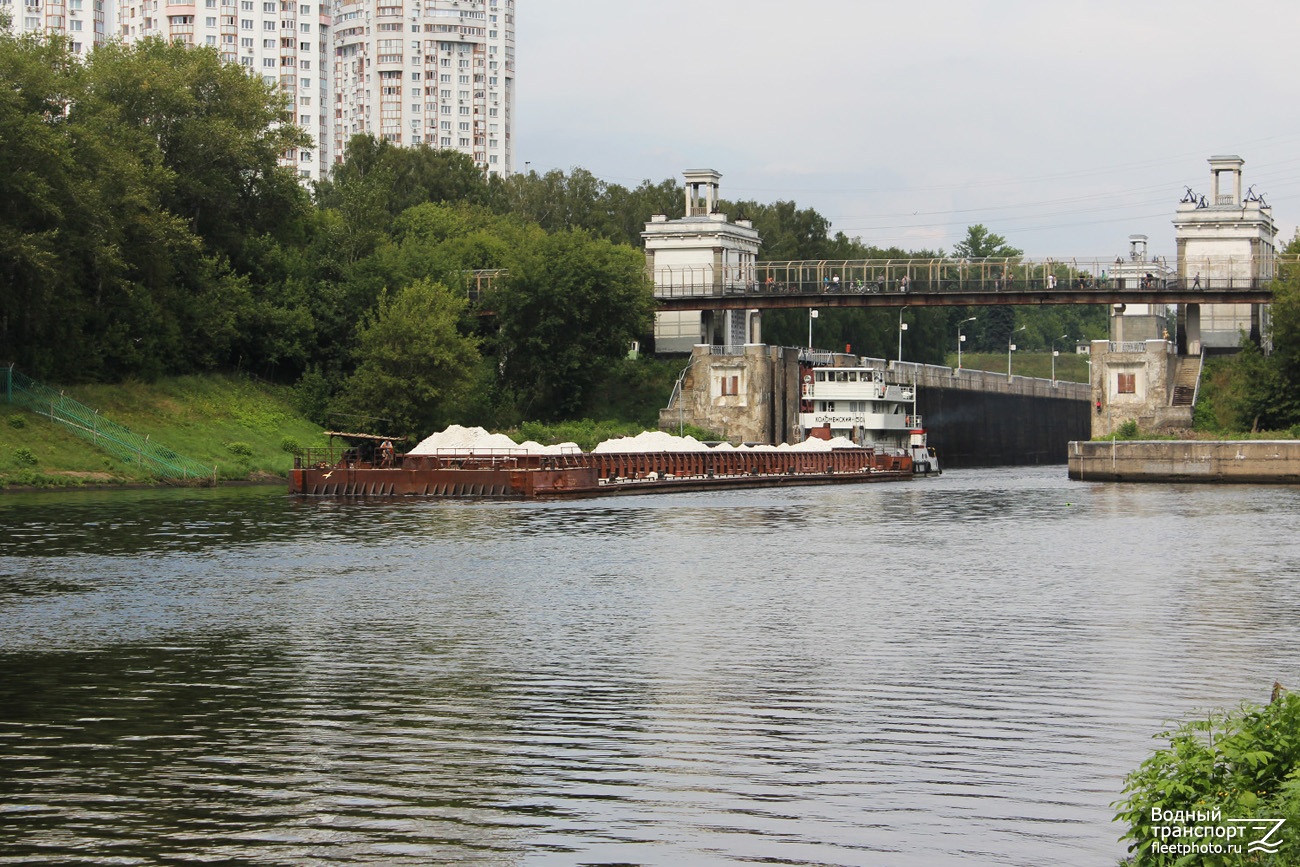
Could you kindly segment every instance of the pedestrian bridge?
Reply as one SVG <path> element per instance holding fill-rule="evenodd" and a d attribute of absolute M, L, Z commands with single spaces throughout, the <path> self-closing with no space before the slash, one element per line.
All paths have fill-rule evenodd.
<path fill-rule="evenodd" d="M 1183 273 L 1195 276 L 1180 279 L 1164 259 L 1140 261 L 1102 259 L 1008 258 L 956 259 L 952 258 L 759 262 L 750 267 L 665 267 L 654 270 L 655 294 L 660 310 L 695 310 L 927 306 L 957 306 L 1079 304 L 1266 303 L 1271 300 L 1270 282 L 1278 266 L 1297 264 L 1296 257 L 1271 257 L 1259 260 L 1220 258 L 1186 261 Z"/>

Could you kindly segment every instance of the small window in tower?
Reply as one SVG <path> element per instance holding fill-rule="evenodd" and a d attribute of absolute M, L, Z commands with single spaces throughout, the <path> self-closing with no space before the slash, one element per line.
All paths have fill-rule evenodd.
<path fill-rule="evenodd" d="M 1136 394 L 1136 375 L 1132 373 L 1119 373 L 1117 376 L 1117 393 L 1122 394 Z"/>

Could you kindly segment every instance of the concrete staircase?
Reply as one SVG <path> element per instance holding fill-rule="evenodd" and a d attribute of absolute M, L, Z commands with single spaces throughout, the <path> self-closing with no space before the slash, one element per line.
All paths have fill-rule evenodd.
<path fill-rule="evenodd" d="M 1189 407 L 1193 405 L 1201 369 L 1201 358 L 1197 356 L 1186 356 L 1177 358 L 1177 363 L 1171 400 L 1171 406 L 1185 406 Z"/>

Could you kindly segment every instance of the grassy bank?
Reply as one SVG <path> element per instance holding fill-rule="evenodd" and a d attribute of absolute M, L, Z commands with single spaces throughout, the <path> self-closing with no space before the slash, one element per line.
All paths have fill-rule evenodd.
<path fill-rule="evenodd" d="M 1048 352 L 1024 352 L 1018 351 L 1013 353 L 1012 372 L 1015 376 L 1020 376 L 1052 379 L 1052 355 Z M 1088 356 L 1062 352 L 1056 359 L 1055 372 L 1057 380 L 1088 383 Z M 987 353 L 965 352 L 962 356 L 962 368 L 989 371 L 1006 375 L 1007 370 L 1007 353 Z M 948 366 L 955 367 L 957 362 L 956 353 L 950 353 L 945 361 Z"/>
<path fill-rule="evenodd" d="M 303 418 L 292 406 L 289 389 L 228 376 L 195 376 L 168 379 L 149 384 L 85 385 L 66 388 L 66 395 L 98 410 L 101 415 L 206 466 L 214 467 L 218 480 L 265 480 L 285 477 L 292 466 L 292 449 L 325 445 L 322 429 Z M 7 405 L 0 426 L 0 487 L 64 487 L 155 483 L 155 479 L 137 465 L 109 455 L 62 427 L 36 414 Z"/>

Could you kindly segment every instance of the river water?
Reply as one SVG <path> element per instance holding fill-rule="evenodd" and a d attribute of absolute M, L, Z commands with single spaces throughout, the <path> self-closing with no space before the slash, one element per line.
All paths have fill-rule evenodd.
<path fill-rule="evenodd" d="M 1300 686 L 1300 490 L 1288 487 L 1113 485 L 1068 482 L 1063 467 L 958 471 L 908 483 L 632 497 L 557 503 L 298 502 L 274 488 L 2 496 L 0 511 L 0 864 L 484 864 L 1112 865 L 1124 852 L 1111 816 L 1125 774 L 1150 752 L 1163 723 L 1248 699 L 1265 702 L 1274 679 Z"/>

